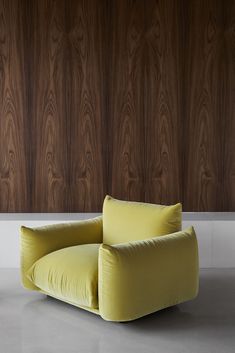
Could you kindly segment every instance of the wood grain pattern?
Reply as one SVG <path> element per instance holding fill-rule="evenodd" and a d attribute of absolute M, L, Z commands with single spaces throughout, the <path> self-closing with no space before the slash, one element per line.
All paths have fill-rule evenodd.
<path fill-rule="evenodd" d="M 103 199 L 106 193 L 124 199 L 168 204 L 181 201 L 185 211 L 235 211 L 235 43 L 235 0 L 32 0 L 0 0 L 0 212 L 91 212 L 101 211 Z"/>
<path fill-rule="evenodd" d="M 16 1 L 0 1 L 0 152 L 0 208 L 1 212 L 28 211 L 28 196 L 29 198 L 27 183 L 27 156 L 24 138 L 25 128 L 25 102 L 26 88 L 24 83 L 23 64 L 24 54 L 20 45 L 23 41 L 22 32 L 22 19 L 19 12 L 20 2 Z"/>
<path fill-rule="evenodd" d="M 129 200 L 129 199 L 144 200 L 144 169 L 145 143 L 144 120 L 144 110 L 143 101 L 144 97 L 143 84 L 143 70 L 144 64 L 143 60 L 144 42 L 144 1 L 127 1 L 123 0 L 114 2 L 111 10 L 112 26 L 110 32 L 111 49 L 109 79 L 109 108 L 108 112 L 110 121 L 109 124 L 109 135 L 108 139 L 109 147 L 109 193 L 116 197 Z"/>
<path fill-rule="evenodd" d="M 224 122 L 224 127 L 222 136 L 223 152 L 222 184 L 223 185 L 222 192 L 222 196 L 223 204 L 222 209 L 225 211 L 235 211 L 235 1 L 228 1 L 224 10 L 224 32 L 223 55 L 223 63 L 221 73 L 221 83 L 222 81 L 221 93 L 223 112 L 222 118 Z"/>
<path fill-rule="evenodd" d="M 32 124 L 32 129 L 34 133 L 32 143 L 34 147 L 34 159 L 32 163 L 32 176 L 34 181 L 33 198 L 32 206 L 35 212 L 61 212 L 68 207 L 68 184 L 67 173 L 68 169 L 67 152 L 68 145 L 67 134 L 67 119 L 65 105 L 64 93 L 65 73 L 64 71 L 66 51 L 65 21 L 64 6 L 62 1 L 54 2 L 56 1 L 39 0 L 32 2 L 31 9 L 31 14 L 34 19 L 32 35 L 32 66 L 31 71 L 33 75 L 32 88 L 32 106 L 31 111 L 33 123 Z"/>
<path fill-rule="evenodd" d="M 101 18 L 103 8 L 100 3 L 93 0 L 87 1 L 73 1 L 70 10 L 71 15 L 69 35 L 71 50 L 71 70 L 72 74 L 71 79 L 71 147 L 70 151 L 71 155 L 71 178 L 70 182 L 71 190 L 71 210 L 75 211 L 79 209 L 86 212 L 97 211 L 101 209 L 104 196 L 103 160 L 105 160 L 102 145 L 107 142 L 103 138 L 105 135 L 103 123 L 105 117 L 105 113 L 103 103 L 103 95 L 102 48 L 102 43 L 101 32 L 102 27 Z"/>
<path fill-rule="evenodd" d="M 146 150 L 145 169 L 146 171 L 145 200 L 149 202 L 158 203 L 173 203 L 181 201 L 181 158 L 180 154 L 181 150 L 181 108 L 180 104 L 181 94 L 181 83 L 179 79 L 181 76 L 181 59 L 179 47 L 179 30 L 180 26 L 177 5 L 180 1 L 157 1 L 153 0 L 146 3 L 146 39 L 145 62 L 145 98 L 144 102 L 145 108 L 146 134 Z"/>
<path fill-rule="evenodd" d="M 217 211 L 221 210 L 221 188 L 220 171 L 222 167 L 221 130 L 221 115 L 220 106 L 221 102 L 220 97 L 220 71 L 221 67 L 222 13 L 222 2 L 213 0 L 209 1 L 191 1 L 188 12 L 189 20 L 189 34 L 185 76 L 187 92 L 185 89 L 186 110 L 184 126 L 184 143 L 186 154 L 185 161 L 184 182 L 185 180 L 184 206 L 186 211 Z"/>

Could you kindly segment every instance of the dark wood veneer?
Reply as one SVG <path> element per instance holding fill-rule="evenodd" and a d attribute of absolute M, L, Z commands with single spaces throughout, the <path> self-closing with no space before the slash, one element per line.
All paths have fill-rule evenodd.
<path fill-rule="evenodd" d="M 106 193 L 118 198 L 166 204 L 182 201 L 185 211 L 235 211 L 235 102 L 235 0 L 24 0 L 0 0 L 0 212 L 90 212 L 101 211 L 103 199 Z"/>

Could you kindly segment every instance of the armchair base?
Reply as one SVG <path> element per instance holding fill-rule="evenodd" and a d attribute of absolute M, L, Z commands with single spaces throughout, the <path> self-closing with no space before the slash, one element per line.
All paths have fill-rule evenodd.
<path fill-rule="evenodd" d="M 66 303 L 74 306 L 81 309 L 88 311 L 97 315 L 100 315 L 99 309 L 87 307 L 87 306 L 78 305 L 78 304 L 68 300 L 67 299 L 63 297 L 63 298 L 53 295 L 45 291 L 41 290 L 39 290 L 39 292 L 57 300 L 62 301 Z"/>
<path fill-rule="evenodd" d="M 143 315 L 137 315 L 128 319 L 127 318 L 118 320 L 113 320 L 103 317 L 99 310 L 99 309 L 92 308 L 85 306 L 79 305 L 66 299 L 67 298 L 61 298 L 51 294 L 45 291 L 41 290 L 39 290 L 39 292 L 50 297 L 74 306 L 80 309 L 86 310 L 87 311 L 100 316 L 106 321 L 117 322 L 127 322 L 135 320 L 140 318 L 143 317 Z M 186 298 L 182 299 L 179 301 L 168 303 L 167 302 L 165 306 L 162 306 L 151 312 L 145 314 L 144 316 L 145 316 L 150 315 L 158 311 L 166 309 L 166 308 L 181 304 L 188 301 L 192 300 L 197 296 L 195 296 L 191 298 Z"/>

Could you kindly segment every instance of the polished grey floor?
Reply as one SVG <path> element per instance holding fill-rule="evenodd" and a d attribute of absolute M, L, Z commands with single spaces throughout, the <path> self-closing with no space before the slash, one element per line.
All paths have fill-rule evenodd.
<path fill-rule="evenodd" d="M 164 310 L 135 321 L 124 324 L 105 322 L 100 317 L 69 305 L 37 293 L 24 290 L 19 283 L 19 274 L 17 270 L 0 269 L 0 353 L 74 353 L 95 353 L 187 353 L 235 353 L 235 269 L 217 270 L 213 269 L 201 271 L 200 288 L 200 294 L 196 300 Z"/>

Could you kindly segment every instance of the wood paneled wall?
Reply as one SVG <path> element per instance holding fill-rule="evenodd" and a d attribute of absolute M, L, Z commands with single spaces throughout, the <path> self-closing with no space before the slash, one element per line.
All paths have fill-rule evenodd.
<path fill-rule="evenodd" d="M 0 212 L 84 212 L 101 211 L 104 196 L 108 193 L 118 198 L 168 204 L 181 201 L 185 211 L 235 211 L 235 0 L 18 0 L 0 0 Z"/>

